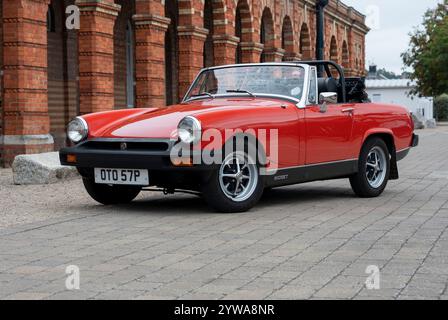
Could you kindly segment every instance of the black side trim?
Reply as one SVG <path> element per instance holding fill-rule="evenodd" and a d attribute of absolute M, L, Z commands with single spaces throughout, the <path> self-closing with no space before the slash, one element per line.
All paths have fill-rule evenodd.
<path fill-rule="evenodd" d="M 344 161 L 320 164 L 300 167 L 283 169 L 272 175 L 266 177 L 266 187 L 274 187 L 291 185 L 315 181 L 324 180 L 343 178 L 346 178 L 358 172 L 358 160 L 347 160 L 349 161 Z"/>

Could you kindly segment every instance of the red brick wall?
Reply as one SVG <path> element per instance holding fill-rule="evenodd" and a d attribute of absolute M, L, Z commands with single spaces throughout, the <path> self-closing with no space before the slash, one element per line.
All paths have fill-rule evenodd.
<path fill-rule="evenodd" d="M 66 145 L 66 137 L 65 133 L 67 124 L 71 119 L 77 115 L 79 107 L 78 104 L 78 94 L 77 81 L 78 69 L 77 30 L 66 30 L 65 25 L 65 8 L 69 5 L 74 4 L 74 0 L 53 0 L 51 4 L 54 14 L 54 30 L 49 30 L 48 35 L 48 103 L 50 119 L 50 132 L 54 138 L 56 150 Z"/>
<path fill-rule="evenodd" d="M 129 0 L 116 0 L 115 3 L 121 5 L 121 10 L 115 23 L 114 32 L 114 109 L 120 109 L 127 108 L 127 74 L 126 35 L 127 25 L 129 21 L 132 21 L 132 17 L 135 13 L 135 1 Z"/>
<path fill-rule="evenodd" d="M 47 43 L 46 16 L 49 0 L 21 0 L 13 1 L 3 0 L 2 20 L 3 28 L 3 63 L 4 67 L 3 88 L 3 132 L 5 136 L 42 136 L 47 137 L 50 130 L 50 123 L 48 113 Z M 17 153 L 43 152 L 53 150 L 53 145 L 50 139 L 43 139 L 44 143 L 40 144 L 32 144 L 22 143 L 20 138 L 9 140 L 11 144 L 3 145 L 2 150 L 3 163 L 10 164 Z"/>
<path fill-rule="evenodd" d="M 207 66 L 213 60 L 215 65 L 232 63 L 236 62 L 236 51 L 240 52 L 241 62 L 258 62 L 262 54 L 265 61 L 275 61 L 301 59 L 313 59 L 315 55 L 315 7 L 306 1 L 281 0 L 267 0 L 262 2 L 253 0 L 218 0 L 213 1 L 213 14 L 204 14 L 204 9 L 210 5 L 211 1 L 198 1 L 193 0 L 179 2 L 181 32 L 179 58 L 180 64 L 179 83 L 180 97 L 182 96 L 196 73 L 204 63 L 203 54 L 204 42 L 207 49 L 205 55 Z M 364 75 L 364 47 L 365 35 L 368 30 L 364 24 L 364 17 L 338 0 L 332 0 L 326 10 L 325 26 L 326 42 L 325 59 L 333 59 L 340 63 L 344 61 L 346 70 L 348 75 Z M 235 36 L 235 25 L 241 25 L 241 43 Z M 209 28 L 208 33 L 201 37 L 199 28 L 204 26 Z M 236 22 L 235 13 L 238 6 L 240 14 L 241 21 Z M 263 40 L 260 35 L 263 25 L 265 31 Z M 213 23 L 209 19 L 204 23 L 204 17 L 208 18 L 213 16 Z M 212 38 L 214 42 L 214 47 L 209 46 Z M 332 53 L 330 49 L 332 37 L 333 43 Z M 213 52 L 214 57 L 206 56 Z M 344 50 L 344 42 L 348 44 Z M 308 32 L 301 33 L 302 29 Z"/>
<path fill-rule="evenodd" d="M 80 102 L 80 113 L 82 114 L 114 109 L 115 100 L 114 93 L 114 39 L 113 34 L 116 19 L 121 8 L 112 0 L 102 0 L 100 1 L 86 2 L 82 1 L 77 3 L 81 11 L 81 26 L 78 39 L 79 51 L 79 80 Z"/>
<path fill-rule="evenodd" d="M 164 103 L 169 104 L 173 104 L 177 102 L 179 98 L 178 90 L 178 76 L 179 72 L 178 63 L 178 48 L 177 29 L 179 16 L 176 2 L 171 0 L 167 0 L 165 7 L 165 15 L 172 21 L 165 32 L 164 46 L 165 56 L 165 66 L 171 66 L 165 69 L 165 79 L 162 79 L 162 83 L 165 82 L 165 99 Z M 161 60 L 162 68 L 166 68 L 163 65 L 164 61 Z"/>
<path fill-rule="evenodd" d="M 0 73 L 1 71 L 0 78 L 0 136 L 4 135 L 3 134 L 3 73 L 3 40 L 3 4 L 1 0 L 0 3 Z M 3 146 L 0 140 L 0 166 L 4 165 L 3 164 L 2 158 L 3 152 Z"/>

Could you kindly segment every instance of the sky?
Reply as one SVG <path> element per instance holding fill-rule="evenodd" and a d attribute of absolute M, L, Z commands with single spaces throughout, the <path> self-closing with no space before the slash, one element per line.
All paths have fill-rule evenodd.
<path fill-rule="evenodd" d="M 423 20 L 423 16 L 428 8 L 434 8 L 442 0 L 341 0 L 346 4 L 367 15 L 366 22 L 372 29 L 368 34 L 366 38 L 366 68 L 371 64 L 376 64 L 379 68 L 383 68 L 396 73 L 401 74 L 403 66 L 402 60 L 400 54 L 406 51 L 409 45 L 409 33 L 416 27 L 420 26 Z"/>

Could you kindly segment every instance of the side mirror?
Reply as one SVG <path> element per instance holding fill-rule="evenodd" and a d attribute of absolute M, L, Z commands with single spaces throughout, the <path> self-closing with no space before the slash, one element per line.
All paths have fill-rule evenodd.
<path fill-rule="evenodd" d="M 337 104 L 338 102 L 338 94 L 335 92 L 323 92 L 319 94 L 319 98 L 320 112 L 323 113 L 327 112 L 327 104 Z"/>

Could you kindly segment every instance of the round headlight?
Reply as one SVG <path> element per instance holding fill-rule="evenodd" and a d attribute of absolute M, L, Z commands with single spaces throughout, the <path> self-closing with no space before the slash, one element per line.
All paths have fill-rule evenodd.
<path fill-rule="evenodd" d="M 181 141 L 188 144 L 194 144 L 200 141 L 201 139 L 202 131 L 200 122 L 196 118 L 191 116 L 188 116 L 181 120 L 181 121 L 178 126 L 178 135 Z"/>
<path fill-rule="evenodd" d="M 88 126 L 85 120 L 79 117 L 78 117 L 69 123 L 67 131 L 68 138 L 74 143 L 78 143 L 87 138 L 88 134 Z"/>

